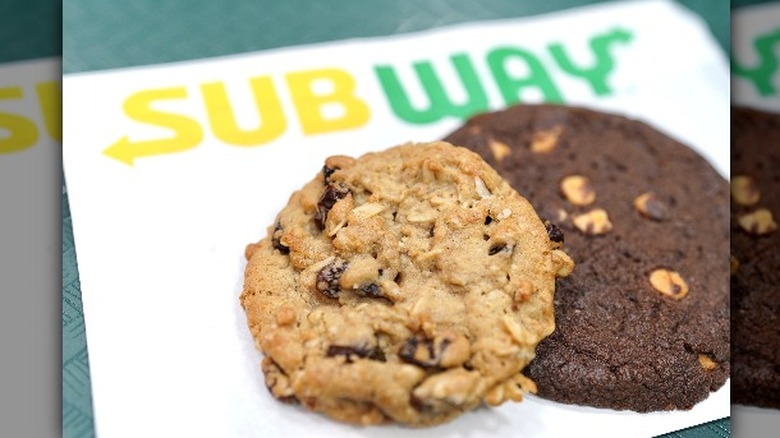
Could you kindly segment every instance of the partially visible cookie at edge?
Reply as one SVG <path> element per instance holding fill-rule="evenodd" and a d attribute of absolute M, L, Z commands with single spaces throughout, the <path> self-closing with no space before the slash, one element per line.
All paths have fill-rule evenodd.
<path fill-rule="evenodd" d="M 731 288 L 732 370 L 732 402 L 780 410 L 780 233 L 776 222 L 780 219 L 780 115 L 748 108 L 737 107 L 732 110 L 731 191 L 732 232 L 731 236 L 732 266 Z"/>
<path fill-rule="evenodd" d="M 578 265 L 574 274 L 559 281 L 555 300 L 556 332 L 541 342 L 526 374 L 537 382 L 540 397 L 566 403 L 641 412 L 690 408 L 723 385 L 729 375 L 729 230 L 728 183 L 701 157 L 687 147 L 643 123 L 626 117 L 560 105 L 520 105 L 498 112 L 476 116 L 445 139 L 476 151 L 533 204 L 542 218 L 549 220 L 565 231 L 565 249 Z"/>
<path fill-rule="evenodd" d="M 554 331 L 553 296 L 556 279 L 572 271 L 574 263 L 551 237 L 532 207 L 475 153 L 443 142 L 403 145 L 355 159 L 342 156 L 330 157 L 317 177 L 294 194 L 268 230 L 267 237 L 245 249 L 248 262 L 240 301 L 258 348 L 266 355 L 262 364 L 267 387 L 276 399 L 299 404 L 342 421 L 361 424 L 396 422 L 414 426 L 429 426 L 447 421 L 482 404 L 497 405 L 509 400 L 520 401 L 524 392 L 535 391 L 533 382 L 521 374 L 540 340 Z"/>

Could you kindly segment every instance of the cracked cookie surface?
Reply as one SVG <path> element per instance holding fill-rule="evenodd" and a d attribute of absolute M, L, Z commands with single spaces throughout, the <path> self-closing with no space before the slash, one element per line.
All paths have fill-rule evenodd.
<path fill-rule="evenodd" d="M 396 422 L 422 427 L 445 422 L 481 404 L 497 405 L 509 400 L 519 401 L 535 385 L 520 372 L 533 357 L 536 344 L 554 330 L 553 299 L 556 277 L 568 275 L 574 266 L 529 204 L 475 153 L 443 142 L 403 145 L 355 159 L 342 156 L 329 157 L 319 175 L 291 197 L 262 241 L 247 246 L 244 288 L 240 298 L 252 334 L 265 357 L 262 364 L 266 385 L 278 400 L 296 403 L 339 420 L 361 424 Z"/>
<path fill-rule="evenodd" d="M 541 343 L 526 372 L 537 384 L 540 397 L 566 403 L 642 412 L 690 408 L 723 385 L 729 375 L 729 220 L 728 183 L 702 158 L 688 148 L 643 123 L 628 118 L 578 108 L 550 105 L 519 105 L 500 112 L 476 116 L 446 139 L 476 151 L 533 204 L 540 216 L 563 229 L 566 238 L 564 248 L 577 264 L 577 270 L 559 282 L 555 297 L 556 331 Z"/>

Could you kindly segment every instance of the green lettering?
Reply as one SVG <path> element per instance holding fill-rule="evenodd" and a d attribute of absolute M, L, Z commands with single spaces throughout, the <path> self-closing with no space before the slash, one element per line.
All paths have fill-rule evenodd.
<path fill-rule="evenodd" d="M 417 109 L 413 107 L 393 68 L 389 66 L 380 65 L 375 67 L 376 74 L 393 111 L 398 117 L 407 122 L 417 124 L 423 124 L 435 122 L 447 116 L 464 119 L 478 112 L 485 111 L 488 107 L 487 97 L 480 83 L 475 70 L 467 55 L 461 54 L 450 57 L 468 98 L 461 104 L 456 104 L 452 102 L 429 61 L 414 63 L 413 67 L 430 103 L 427 109 Z"/>
<path fill-rule="evenodd" d="M 754 46 L 759 56 L 759 62 L 754 68 L 748 68 L 738 63 L 732 54 L 731 62 L 732 72 L 736 75 L 740 76 L 751 81 L 756 88 L 757 92 L 762 96 L 767 96 L 776 94 L 777 90 L 772 82 L 772 77 L 778 69 L 778 60 L 774 50 L 775 46 L 780 40 L 780 27 L 774 31 L 756 38 L 754 42 Z"/>
<path fill-rule="evenodd" d="M 577 77 L 582 78 L 588 82 L 596 95 L 604 95 L 608 94 L 612 91 L 607 83 L 607 77 L 614 67 L 614 59 L 609 50 L 611 45 L 618 43 L 627 44 L 632 38 L 632 34 L 623 29 L 617 29 L 605 34 L 599 35 L 591 39 L 589 43 L 595 58 L 590 68 L 575 65 L 570 58 L 560 43 L 554 43 L 549 46 L 550 52 L 563 71 Z"/>
<path fill-rule="evenodd" d="M 524 50 L 513 47 L 505 47 L 492 50 L 487 57 L 488 64 L 506 104 L 510 105 L 521 101 L 520 95 L 523 90 L 529 88 L 536 88 L 540 90 L 545 101 L 552 102 L 562 102 L 562 98 L 558 90 L 542 64 L 535 56 Z M 525 63 L 529 70 L 528 76 L 520 77 L 511 77 L 507 69 L 507 61 L 516 59 Z"/>

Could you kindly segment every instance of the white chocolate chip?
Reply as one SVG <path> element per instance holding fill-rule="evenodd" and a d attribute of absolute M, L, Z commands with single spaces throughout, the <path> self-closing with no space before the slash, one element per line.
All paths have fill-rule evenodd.
<path fill-rule="evenodd" d="M 731 191 L 732 199 L 738 204 L 742 206 L 747 206 L 754 205 L 760 201 L 760 192 L 753 178 L 745 175 L 740 175 L 732 178 L 731 183 Z"/>
<path fill-rule="evenodd" d="M 594 209 L 586 213 L 574 216 L 573 221 L 574 226 L 580 231 L 585 234 L 592 235 L 600 235 L 609 232 L 613 227 L 606 211 L 602 209 Z"/>
<path fill-rule="evenodd" d="M 559 137 L 562 131 L 562 127 L 558 126 L 550 129 L 539 131 L 534 134 L 531 142 L 530 149 L 533 153 L 548 153 L 555 149 Z"/>
<path fill-rule="evenodd" d="M 687 284 L 677 272 L 665 269 L 655 269 L 650 275 L 649 280 L 654 289 L 661 293 L 678 301 L 688 294 L 689 288 Z"/>
<path fill-rule="evenodd" d="M 564 178 L 560 183 L 560 189 L 561 191 L 569 202 L 575 205 L 581 206 L 588 205 L 594 202 L 596 197 L 596 194 L 588 178 L 580 175 L 572 175 Z"/>
<path fill-rule="evenodd" d="M 652 192 L 647 192 L 640 195 L 634 200 L 633 204 L 636 210 L 645 217 L 658 221 L 661 221 L 665 219 L 667 215 L 667 209 L 665 204 Z"/>
<path fill-rule="evenodd" d="M 499 162 L 503 161 L 507 156 L 511 155 L 511 150 L 509 146 L 502 142 L 495 140 L 491 139 L 488 143 L 493 156 L 496 161 Z"/>
<path fill-rule="evenodd" d="M 752 235 L 761 236 L 769 234 L 773 232 L 778 228 L 770 210 L 762 208 L 750 213 L 741 215 L 738 218 L 739 226 L 746 232 Z"/>

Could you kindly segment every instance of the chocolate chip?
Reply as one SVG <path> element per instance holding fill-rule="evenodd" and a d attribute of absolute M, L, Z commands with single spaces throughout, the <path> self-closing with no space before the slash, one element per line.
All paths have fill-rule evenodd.
<path fill-rule="evenodd" d="M 373 298 L 382 298 L 383 295 L 379 286 L 375 283 L 371 283 L 363 286 L 359 288 L 359 292 L 368 297 Z"/>
<path fill-rule="evenodd" d="M 384 353 L 379 347 L 357 346 L 359 347 L 350 346 L 330 345 L 326 353 L 326 357 L 342 356 L 346 356 L 347 362 L 352 363 L 352 356 L 356 356 L 360 358 L 366 358 L 372 360 L 384 362 L 386 361 Z"/>
<path fill-rule="evenodd" d="M 489 225 L 493 220 L 494 219 L 490 216 L 487 216 L 484 222 L 484 225 Z"/>
<path fill-rule="evenodd" d="M 281 253 L 286 255 L 289 254 L 289 248 L 281 243 L 280 240 L 283 230 L 281 225 L 278 221 L 275 226 L 274 231 L 272 235 L 272 247 L 280 251 Z"/>
<path fill-rule="evenodd" d="M 414 336 L 407 339 L 399 351 L 399 356 L 403 361 L 425 368 L 432 368 L 436 367 L 440 364 L 442 355 L 451 342 L 451 340 L 445 338 L 436 346 L 434 341 L 420 336 Z"/>
<path fill-rule="evenodd" d="M 549 239 L 553 242 L 564 244 L 564 234 L 562 230 L 557 226 L 549 221 L 545 221 L 544 223 Z"/>
<path fill-rule="evenodd" d="M 322 169 L 323 176 L 323 180 L 325 185 L 328 185 L 330 181 L 329 179 L 332 174 L 336 171 L 340 169 L 339 167 L 335 167 L 331 168 L 326 165 L 324 165 Z"/>
<path fill-rule="evenodd" d="M 317 276 L 316 289 L 324 295 L 330 298 L 337 298 L 341 290 L 339 279 L 348 266 L 348 262 L 338 261 L 334 261 L 321 269 Z"/>
<path fill-rule="evenodd" d="M 315 215 L 315 221 L 321 230 L 324 230 L 328 213 L 333 207 L 337 201 L 345 197 L 349 194 L 349 189 L 342 185 L 338 187 L 329 184 L 326 188 L 317 205 L 317 212 Z"/>

